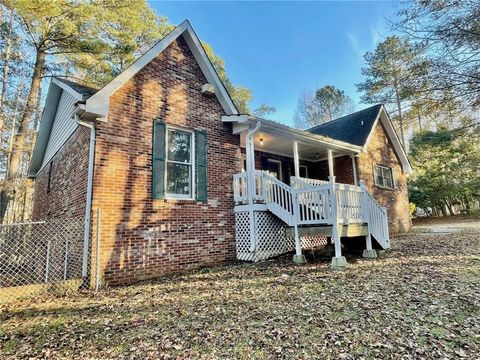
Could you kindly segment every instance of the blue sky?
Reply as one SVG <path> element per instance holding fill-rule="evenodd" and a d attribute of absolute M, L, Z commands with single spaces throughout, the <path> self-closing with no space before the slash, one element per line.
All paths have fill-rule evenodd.
<path fill-rule="evenodd" d="M 212 46 L 215 52 L 225 60 L 227 72 L 234 84 L 243 85 L 251 89 L 254 94 L 252 109 L 264 102 L 275 107 L 278 111 L 269 117 L 291 125 L 299 94 L 306 88 L 315 88 L 328 84 L 333 85 L 345 91 L 354 100 L 359 110 L 367 105 L 359 103 L 359 95 L 354 84 L 362 81 L 361 68 L 363 64 L 362 54 L 375 48 L 376 44 L 390 33 L 386 18 L 392 17 L 396 10 L 395 4 L 388 1 L 366 2 L 186 2 L 150 1 L 158 13 L 168 17 L 171 23 L 177 24 L 186 19 L 190 20 L 198 35 Z"/>

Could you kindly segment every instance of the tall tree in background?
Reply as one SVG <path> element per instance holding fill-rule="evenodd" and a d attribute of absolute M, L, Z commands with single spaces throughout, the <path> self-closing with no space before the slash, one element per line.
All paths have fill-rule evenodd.
<path fill-rule="evenodd" d="M 296 110 L 294 116 L 294 126 L 301 129 L 305 129 L 313 127 L 332 120 L 353 111 L 354 107 L 352 100 L 342 91 L 330 85 L 327 85 L 316 90 L 316 92 L 306 89 L 302 93 L 299 97 Z"/>
<path fill-rule="evenodd" d="M 359 92 L 363 92 L 362 101 L 366 103 L 383 103 L 391 108 L 395 109 L 393 118 L 397 123 L 402 144 L 405 148 L 406 143 L 405 134 L 405 127 L 403 113 L 405 102 L 411 99 L 414 92 L 417 87 L 421 86 L 418 82 L 418 78 L 427 71 L 427 63 L 422 57 L 421 47 L 414 45 L 407 40 L 394 36 L 386 38 L 383 42 L 378 44 L 376 48 L 373 52 L 368 52 L 363 56 L 366 64 L 362 69 L 362 73 L 366 78 L 364 82 L 356 85 Z"/>
<path fill-rule="evenodd" d="M 41 88 L 42 79 L 52 76 L 69 76 L 91 85 L 102 86 L 121 72 L 143 53 L 175 27 L 164 17 L 158 16 L 145 0 L 101 0 L 93 2 L 62 0 L 4 0 L 0 6 L 0 73 L 1 77 L 0 110 L 0 138 L 2 151 L 0 155 L 0 173 L 4 174 L 0 194 L 0 222 L 4 217 L 10 199 L 14 200 L 9 209 L 17 209 L 16 199 L 25 198 L 24 194 L 31 185 L 25 178 L 29 160 L 33 148 L 37 126 L 40 118 L 42 93 Z M 253 96 L 248 88 L 234 86 L 226 74 L 223 59 L 214 53 L 209 44 L 204 44 L 210 58 L 240 112 L 250 113 L 249 103 Z"/>
<path fill-rule="evenodd" d="M 323 122 L 326 122 L 342 116 L 353 111 L 354 106 L 352 100 L 345 94 L 343 90 L 338 89 L 330 85 L 326 85 L 316 91 L 316 103 L 319 108 L 320 112 Z"/>
<path fill-rule="evenodd" d="M 426 49 L 427 55 L 432 64 L 431 68 L 426 75 L 430 85 L 427 91 L 429 96 L 440 102 L 454 98 L 461 101 L 468 106 L 480 104 L 480 7 L 477 0 L 431 0 L 427 1 L 413 1 L 403 2 L 397 18 L 393 21 L 395 30 L 402 32 L 410 40 L 419 44 Z"/>

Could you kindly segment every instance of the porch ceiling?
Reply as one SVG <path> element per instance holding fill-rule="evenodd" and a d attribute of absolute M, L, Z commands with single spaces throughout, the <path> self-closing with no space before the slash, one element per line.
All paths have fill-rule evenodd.
<path fill-rule="evenodd" d="M 281 155 L 293 158 L 293 145 L 294 139 L 270 132 L 266 129 L 261 128 L 254 136 L 254 146 L 256 151 L 261 151 L 269 153 Z M 333 150 L 333 156 L 351 155 L 355 153 L 354 151 L 343 149 L 336 149 L 320 142 L 295 140 L 299 143 L 298 144 L 299 158 L 303 160 L 314 161 L 318 161 L 327 159 L 329 149 Z M 241 135 L 241 146 L 245 148 L 245 140 L 246 134 L 244 131 Z M 263 140 L 263 144 L 261 144 L 261 140 Z"/>

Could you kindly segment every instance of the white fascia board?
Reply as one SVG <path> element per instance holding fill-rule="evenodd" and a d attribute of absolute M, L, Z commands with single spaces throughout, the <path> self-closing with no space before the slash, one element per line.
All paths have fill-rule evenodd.
<path fill-rule="evenodd" d="M 52 83 L 53 83 L 65 91 L 72 95 L 75 99 L 79 101 L 83 101 L 84 99 L 83 95 L 79 93 L 69 86 L 61 81 L 62 80 L 57 80 L 56 78 L 52 78 Z"/>
<path fill-rule="evenodd" d="M 209 59 L 204 49 L 189 22 L 185 20 L 126 69 L 109 83 L 86 101 L 86 112 L 96 114 L 101 118 L 108 118 L 109 99 L 112 94 L 122 86 L 155 58 L 180 36 L 183 35 L 185 40 L 208 81 L 218 89 L 218 94 L 216 94 L 226 114 L 238 114 L 237 110 Z"/>
<path fill-rule="evenodd" d="M 28 178 L 35 178 L 39 171 L 43 161 L 43 159 L 50 135 L 53 124 L 56 114 L 63 89 L 63 87 L 58 86 L 56 82 L 52 81 L 49 86 L 45 103 L 41 118 L 37 136 L 28 171 Z"/>
<path fill-rule="evenodd" d="M 242 114 L 240 115 L 222 115 L 221 119 L 223 123 L 224 122 L 234 122 L 243 123 L 248 122 L 249 119 L 250 121 L 250 115 Z"/>

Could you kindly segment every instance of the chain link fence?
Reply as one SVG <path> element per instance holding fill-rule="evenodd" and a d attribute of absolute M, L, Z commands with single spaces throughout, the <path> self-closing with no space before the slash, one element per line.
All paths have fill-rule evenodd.
<path fill-rule="evenodd" d="M 0 304 L 8 301 L 48 294 L 61 294 L 73 290 L 79 289 L 83 283 L 82 273 L 84 256 L 89 263 L 91 250 L 90 245 L 84 253 L 84 218 L 58 218 L 44 221 L 0 225 Z"/>

